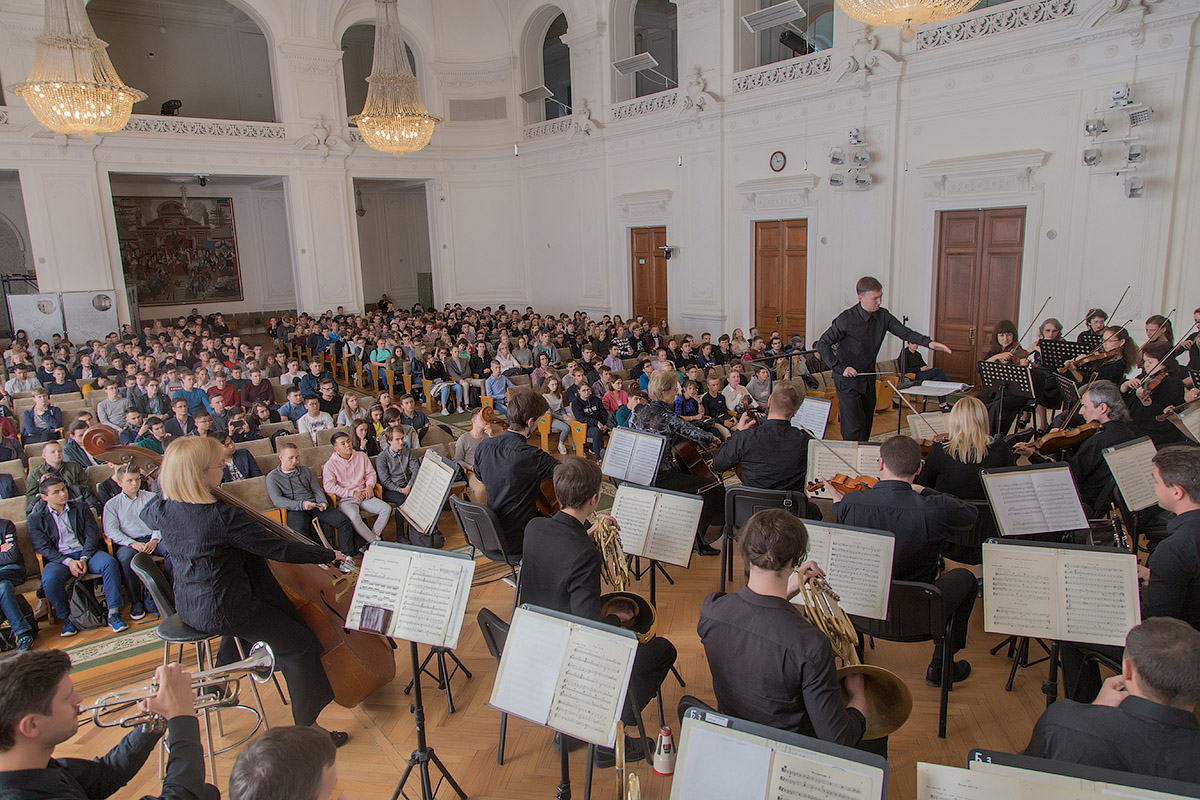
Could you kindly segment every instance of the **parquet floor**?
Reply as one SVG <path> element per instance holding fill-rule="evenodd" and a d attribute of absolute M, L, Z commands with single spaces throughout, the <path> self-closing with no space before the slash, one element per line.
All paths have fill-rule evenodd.
<path fill-rule="evenodd" d="M 994 657 L 987 653 L 1002 637 L 983 633 L 981 602 L 976 607 L 965 655 L 975 667 L 971 677 L 951 692 L 947 739 L 937 737 L 938 690 L 924 684 L 924 673 L 933 645 L 879 643 L 866 659 L 895 671 L 909 683 L 914 696 L 914 713 L 906 725 L 890 739 L 890 798 L 910 800 L 916 796 L 916 762 L 923 761 L 962 766 L 971 747 L 983 747 L 1012 752 L 1023 748 L 1045 702 L 1039 686 L 1046 674 L 1046 664 L 1020 671 L 1011 693 L 1003 691 L 1010 663 L 1003 652 Z M 496 765 L 499 714 L 487 707 L 497 665 L 487 652 L 475 618 L 480 608 L 488 607 L 508 619 L 513 589 L 497 580 L 473 590 L 457 653 L 474 677 L 455 676 L 452 685 L 457 713 L 448 714 L 445 695 L 427 677 L 423 686 L 430 744 L 470 797 L 482 800 L 543 800 L 554 796 L 559 777 L 559 756 L 551 747 L 552 732 L 517 719 L 509 720 L 505 766 Z M 410 672 L 408 649 L 398 650 L 397 680 L 354 710 L 330 706 L 320 720 L 328 728 L 349 731 L 351 740 L 339 753 L 340 791 L 357 800 L 389 798 L 416 742 L 409 698 L 403 691 Z M 678 668 L 688 686 L 685 691 L 669 676 L 664 686 L 668 723 L 678 735 L 675 705 L 685 692 L 713 702 L 704 653 L 695 630 L 702 598 L 718 587 L 718 559 L 694 557 L 689 570 L 672 569 L 675 585 L 658 584 L 659 632 L 679 648 Z M 86 699 L 108 690 L 145 683 L 162 657 L 159 650 L 75 673 L 74 678 Z M 58 749 L 58 754 L 93 758 L 117 742 L 122 732 L 83 726 L 76 737 Z M 133 798 L 159 793 L 157 764 L 153 757 L 133 782 L 115 798 Z M 641 776 L 644 798 L 669 798 L 670 778 L 656 776 L 647 765 L 633 765 Z M 262 692 L 272 724 L 290 724 L 290 714 L 269 684 Z M 226 742 L 235 742 L 246 731 L 246 720 L 234 712 L 226 714 Z M 612 771 L 597 771 L 593 797 L 614 798 Z M 573 796 L 583 797 L 583 751 L 572 755 Z M 440 523 L 451 547 L 464 542 L 448 513 Z M 224 790 L 235 753 L 218 756 L 218 783 Z M 38 638 L 40 648 L 59 644 L 53 628 Z M 876 419 L 876 431 L 895 425 L 895 416 L 882 415 Z M 419 783 L 409 780 L 407 797 L 420 797 Z M 476 580 L 497 574 L 482 562 Z M 453 797 L 449 787 L 443 785 L 436 797 Z M 94 632 L 67 641 L 74 646 Z M 649 706 L 647 720 L 654 720 L 654 705 Z"/>

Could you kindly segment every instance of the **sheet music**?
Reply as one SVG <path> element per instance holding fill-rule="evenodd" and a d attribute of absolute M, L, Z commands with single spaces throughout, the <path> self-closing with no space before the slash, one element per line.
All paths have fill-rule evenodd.
<path fill-rule="evenodd" d="M 880 796 L 875 784 L 869 775 L 852 771 L 846 768 L 844 761 L 837 759 L 838 763 L 825 763 L 818 753 L 802 754 L 787 752 L 782 745 L 776 752 L 772 763 L 767 796 L 771 800 L 872 800 Z"/>
<path fill-rule="evenodd" d="M 620 711 L 623 705 L 636 643 L 588 627 L 576 626 L 571 631 L 553 701 L 546 722 L 547 726 L 578 739 L 607 746 L 614 745 Z"/>
<path fill-rule="evenodd" d="M 390 616 L 395 610 L 403 591 L 411 559 L 411 553 L 402 549 L 371 547 L 363 557 L 347 617 L 346 628 L 381 631 L 390 636 L 392 629 Z M 381 626 L 369 623 L 363 626 L 363 610 L 368 607 L 375 609 L 386 609 L 389 613 L 389 620 L 376 620 Z"/>
<path fill-rule="evenodd" d="M 430 449 L 425 454 L 420 463 L 416 478 L 408 495 L 399 508 L 400 513 L 415 527 L 427 534 L 435 525 L 447 498 L 455 474 L 454 469 Z"/>
<path fill-rule="evenodd" d="M 1061 596 L 1060 630 L 1057 639 L 1082 643 L 1123 646 L 1127 632 L 1141 621 L 1136 558 L 1130 553 L 1106 553 L 1064 550 L 1058 559 L 1058 567 Z"/>
<path fill-rule="evenodd" d="M 672 786 L 672 798 L 685 798 L 689 800 L 728 800 L 732 798 L 759 800 L 767 796 L 773 753 L 769 743 L 765 744 L 743 738 L 726 735 L 713 726 L 700 724 L 689 730 L 685 747 L 682 739 Z"/>
<path fill-rule="evenodd" d="M 1014 778 L 1027 782 L 1039 783 L 1062 790 L 1066 798 L 1085 798 L 1119 797 L 1128 800 L 1180 800 L 1181 795 L 1119 784 L 1088 780 L 1054 773 L 1034 771 L 1017 767 L 972 759 L 968 763 L 970 771 Z"/>
<path fill-rule="evenodd" d="M 997 512 L 997 520 L 1003 536 L 1015 536 L 1087 528 L 1087 521 L 1069 470 L 1066 466 L 980 473 L 992 507 Z"/>
<path fill-rule="evenodd" d="M 1038 773 L 1024 772 L 1021 778 L 995 773 L 929 764 L 921 762 L 918 766 L 918 800 L 1098 800 L 1096 792 L 1079 788 L 1069 788 L 1054 782 L 1044 782 L 1034 778 Z"/>
<path fill-rule="evenodd" d="M 881 445 L 870 443 L 859 443 L 857 446 L 857 466 L 859 474 L 878 478 L 880 475 L 879 462 Z"/>
<path fill-rule="evenodd" d="M 393 627 L 393 637 L 434 646 L 456 647 L 470 582 L 474 569 L 474 562 L 470 560 L 413 558 Z M 463 580 L 464 570 L 470 574 Z"/>
<path fill-rule="evenodd" d="M 654 509 L 657 493 L 627 484 L 622 484 L 617 490 L 610 513 L 618 521 L 623 552 L 631 555 L 640 556 L 644 554 L 646 543 L 650 530 L 650 522 Z"/>
<path fill-rule="evenodd" d="M 985 631 L 992 633 L 1019 634 L 1039 638 L 1054 638 L 1058 627 L 1055 560 L 1045 556 L 1043 549 L 984 542 L 983 550 Z"/>
<path fill-rule="evenodd" d="M 650 526 L 650 534 L 644 555 L 652 559 L 686 568 L 689 563 L 697 528 L 703 507 L 703 500 L 698 496 L 682 496 L 665 493 L 656 493 L 657 497 Z"/>
<path fill-rule="evenodd" d="M 617 480 L 626 481 L 645 486 L 651 485 L 655 479 L 664 442 L 659 437 L 637 433 L 626 428 L 614 428 L 611 434 L 602 465 L 602 473 Z"/>
<path fill-rule="evenodd" d="M 854 442 L 830 441 L 817 439 L 808 442 L 808 456 L 807 475 L 809 480 L 826 479 L 831 478 L 836 474 L 849 474 L 857 469 L 858 457 L 858 445 Z"/>
<path fill-rule="evenodd" d="M 490 700 L 491 706 L 539 724 L 544 724 L 549 717 L 571 631 L 569 624 L 551 617 L 518 609 L 514 614 Z"/>
<path fill-rule="evenodd" d="M 1188 433 L 1193 441 L 1200 442 L 1200 404 L 1189 408 L 1178 414 L 1179 422 Z"/>
<path fill-rule="evenodd" d="M 927 381 L 920 382 L 919 386 L 927 389 L 936 391 L 942 394 L 950 394 L 964 390 L 966 388 L 966 384 L 960 382 L 932 381 Z"/>
<path fill-rule="evenodd" d="M 1154 489 L 1153 466 L 1152 460 L 1156 453 L 1156 447 L 1147 436 L 1125 444 L 1106 448 L 1103 452 L 1103 456 L 1129 509 L 1133 511 L 1139 511 L 1157 505 L 1157 497 Z"/>
<path fill-rule="evenodd" d="M 805 429 L 818 439 L 823 439 L 828 422 L 832 401 L 827 399 L 814 397 L 805 397 L 800 407 L 791 420 L 792 426 Z"/>
<path fill-rule="evenodd" d="M 948 427 L 949 413 L 933 412 L 927 412 L 918 414 L 910 414 L 907 419 L 910 436 L 915 439 L 932 439 L 937 435 L 948 434 Z"/>
<path fill-rule="evenodd" d="M 830 586 L 840 597 L 839 606 L 849 614 L 876 619 L 886 619 L 890 589 L 895 537 L 870 532 L 858 531 L 806 522 L 810 542 L 809 555 L 826 573 L 826 579 Z M 798 605 L 803 605 L 803 599 L 798 595 L 792 601 Z"/>

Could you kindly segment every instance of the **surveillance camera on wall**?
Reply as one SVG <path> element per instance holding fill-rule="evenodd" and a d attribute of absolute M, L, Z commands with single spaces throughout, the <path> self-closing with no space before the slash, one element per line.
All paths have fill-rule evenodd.
<path fill-rule="evenodd" d="M 1143 196 L 1144 190 L 1144 182 L 1141 177 L 1134 175 L 1126 177 L 1124 184 L 1124 193 L 1127 198 L 1139 198 Z"/>
<path fill-rule="evenodd" d="M 1083 163 L 1085 166 L 1092 167 L 1097 166 L 1102 161 L 1102 151 L 1098 148 L 1088 148 L 1083 151 Z"/>
<path fill-rule="evenodd" d="M 1104 123 L 1103 118 L 1089 118 L 1085 123 L 1085 134 L 1090 137 L 1095 138 L 1104 133 L 1108 130 Z"/>
<path fill-rule="evenodd" d="M 211 176 L 208 174 L 196 174 L 195 176 L 198 182 L 199 186 L 204 187 L 208 186 L 208 178 Z"/>
<path fill-rule="evenodd" d="M 663 255 L 665 260 L 670 260 L 675 253 L 679 249 L 675 246 L 664 245 L 659 248 L 663 251 Z"/>

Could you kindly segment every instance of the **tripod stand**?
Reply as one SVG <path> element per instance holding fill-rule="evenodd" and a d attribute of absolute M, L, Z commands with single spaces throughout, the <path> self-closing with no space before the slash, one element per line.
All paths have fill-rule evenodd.
<path fill-rule="evenodd" d="M 410 642 L 413 677 L 413 690 L 414 702 L 412 708 L 414 714 L 417 737 L 417 747 L 412 753 L 405 769 L 400 778 L 391 800 L 397 800 L 402 796 L 405 785 L 414 768 L 418 769 L 420 775 L 422 800 L 433 800 L 435 793 L 431 780 L 430 761 L 439 770 L 443 778 L 462 800 L 466 800 L 467 796 L 437 757 L 432 748 L 427 745 L 424 722 L 425 722 L 420 678 L 421 670 L 416 642 Z"/>

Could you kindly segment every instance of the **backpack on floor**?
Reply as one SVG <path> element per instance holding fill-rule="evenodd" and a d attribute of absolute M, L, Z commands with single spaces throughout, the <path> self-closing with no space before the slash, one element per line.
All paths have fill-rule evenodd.
<path fill-rule="evenodd" d="M 73 585 L 69 596 L 70 616 L 71 621 L 79 630 L 89 630 L 101 627 L 107 623 L 107 615 L 104 608 L 97 599 L 93 590 L 92 586 L 82 581 L 76 580 Z"/>

